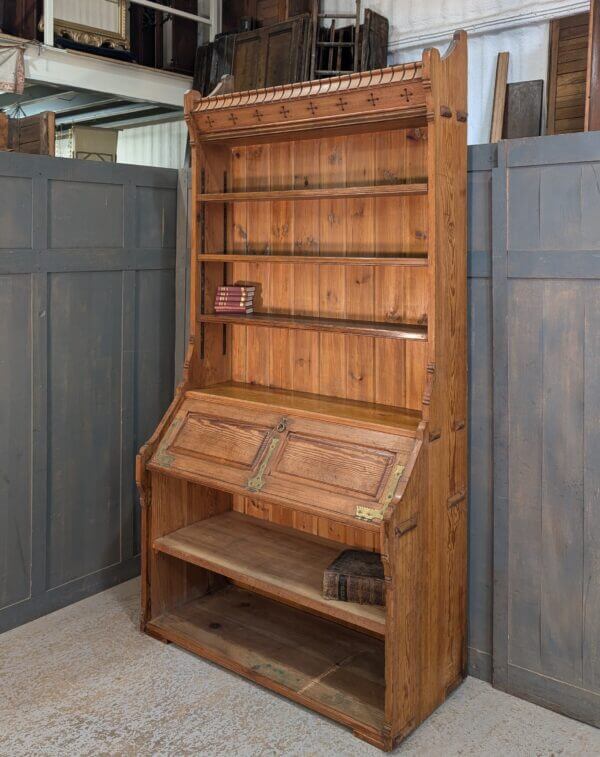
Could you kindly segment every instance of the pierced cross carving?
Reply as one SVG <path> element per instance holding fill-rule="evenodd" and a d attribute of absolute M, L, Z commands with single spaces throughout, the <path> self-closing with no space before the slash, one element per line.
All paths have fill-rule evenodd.
<path fill-rule="evenodd" d="M 341 109 L 343 112 L 345 109 L 345 105 L 349 104 L 347 103 L 349 102 L 342 99 L 344 98 L 341 97 L 339 98 L 338 99 L 338 105 Z"/>
<path fill-rule="evenodd" d="M 367 99 L 368 103 L 369 101 L 375 108 L 376 102 L 378 102 L 380 98 L 374 96 L 373 92 L 372 91 Z"/>
<path fill-rule="evenodd" d="M 409 102 L 413 94 L 412 90 L 407 89 L 406 86 L 400 95 L 401 99 L 405 100 L 405 102 Z"/>
<path fill-rule="evenodd" d="M 263 121 L 262 120 L 263 114 L 257 109 L 256 109 L 253 115 L 258 121 L 259 122 Z"/>
<path fill-rule="evenodd" d="M 211 128 L 213 124 L 213 120 L 210 116 L 206 116 L 206 122 L 210 129 L 210 126 Z"/>
<path fill-rule="evenodd" d="M 315 104 L 311 101 L 307 107 L 308 110 L 310 110 L 312 115 L 314 116 L 315 112 L 318 110 L 318 106 L 314 105 Z"/>
<path fill-rule="evenodd" d="M 234 126 L 237 122 L 237 117 L 234 113 L 230 113 L 228 117 L 229 119 L 232 123 Z"/>
<path fill-rule="evenodd" d="M 289 109 L 286 109 L 284 105 L 282 105 L 280 109 L 280 113 L 286 120 L 287 118 L 289 113 L 290 113 Z"/>

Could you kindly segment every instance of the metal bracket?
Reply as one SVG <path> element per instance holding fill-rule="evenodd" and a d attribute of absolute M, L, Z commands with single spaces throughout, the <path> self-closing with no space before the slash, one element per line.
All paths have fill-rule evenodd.
<path fill-rule="evenodd" d="M 356 506 L 355 517 L 359 519 L 371 522 L 376 521 L 380 521 L 383 519 L 383 515 L 385 511 L 385 507 L 381 508 L 373 508 L 365 506 Z"/>
<path fill-rule="evenodd" d="M 384 505 L 389 505 L 392 501 L 399 482 L 405 470 L 405 465 L 401 464 L 396 464 L 393 469 L 388 480 L 382 501 Z"/>
<path fill-rule="evenodd" d="M 379 508 L 374 508 L 366 506 L 357 506 L 355 513 L 356 518 L 368 521 L 381 521 L 387 508 L 392 501 L 396 491 L 399 482 L 405 470 L 405 465 L 401 464 L 396 464 L 393 469 L 390 475 L 382 498 L 380 501 L 382 506 Z"/>
<path fill-rule="evenodd" d="M 274 436 L 271 440 L 258 469 L 255 475 L 247 481 L 246 488 L 252 492 L 260 492 L 264 486 L 264 474 L 269 463 L 281 441 L 281 436 Z M 274 430 L 274 434 L 283 434 L 287 429 L 287 419 L 283 417 Z"/>

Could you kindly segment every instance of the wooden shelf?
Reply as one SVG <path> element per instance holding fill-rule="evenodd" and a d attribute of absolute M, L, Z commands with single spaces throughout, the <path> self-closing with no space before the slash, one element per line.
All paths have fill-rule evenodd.
<path fill-rule="evenodd" d="M 365 429 L 384 430 L 391 428 L 413 438 L 423 417 L 419 411 L 349 399 L 345 399 L 310 393 L 286 390 L 236 382 L 225 382 L 204 388 L 188 390 L 185 396 L 193 398 L 213 397 L 247 405 L 256 404 L 280 409 L 284 412 L 295 411 L 309 416 L 316 415 L 325 420 L 342 420 Z"/>
<path fill-rule="evenodd" d="M 199 194 L 197 198 L 198 202 L 208 203 L 215 202 L 242 202 L 338 199 L 363 197 L 368 198 L 385 196 L 420 195 L 427 194 L 428 186 L 426 182 L 420 183 L 357 186 L 351 187 L 297 189 L 218 193 Z"/>
<path fill-rule="evenodd" d="M 383 726 L 385 690 L 383 641 L 365 635 L 236 587 L 226 588 L 170 610 L 147 623 L 147 631 L 154 636 L 175 643 L 342 723 L 360 730 L 368 740 L 376 741 Z"/>
<path fill-rule="evenodd" d="M 397 257 L 383 255 L 378 257 L 350 256 L 324 256 L 278 255 L 224 254 L 201 254 L 197 256 L 198 261 L 207 263 L 216 262 L 234 263 L 301 264 L 307 264 L 328 265 L 332 264 L 347 265 L 385 265 L 405 267 L 427 267 L 428 261 L 426 254 L 419 257 L 415 256 Z"/>
<path fill-rule="evenodd" d="M 217 323 L 250 326 L 255 327 L 280 328 L 327 332 L 334 332 L 380 338 L 386 338 L 408 340 L 427 340 L 427 327 L 420 325 L 367 321 L 359 321 L 340 319 L 322 318 L 271 313 L 229 314 L 224 313 L 214 314 L 203 313 L 198 315 L 198 321 L 208 323 Z"/>
<path fill-rule="evenodd" d="M 236 512 L 228 512 L 193 524 L 155 540 L 153 546 L 156 550 L 223 575 L 245 587 L 333 619 L 380 636 L 385 635 L 385 607 L 326 600 L 321 595 L 323 572 L 342 550 L 343 545 L 308 538 Z"/>

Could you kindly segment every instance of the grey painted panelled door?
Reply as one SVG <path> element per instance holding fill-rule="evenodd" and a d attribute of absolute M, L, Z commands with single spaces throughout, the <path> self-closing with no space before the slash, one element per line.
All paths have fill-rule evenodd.
<path fill-rule="evenodd" d="M 0 632 L 137 574 L 139 543 L 134 467 L 135 452 L 153 430 L 172 395 L 175 315 L 174 287 L 177 171 L 42 157 L 0 151 Z"/>
<path fill-rule="evenodd" d="M 497 150 L 495 145 L 482 145 L 469 148 L 468 185 L 468 299 L 469 371 L 468 376 L 469 428 L 469 512 L 468 669 L 470 674 L 491 681 L 492 659 L 493 512 L 492 335 L 491 263 L 492 251 L 492 171 L 496 164 Z"/>
<path fill-rule="evenodd" d="M 494 251 L 493 255 L 495 478 L 494 529 L 494 685 L 600 727 L 600 133 L 590 133 L 505 142 L 499 152 L 499 166 L 494 175 Z"/>

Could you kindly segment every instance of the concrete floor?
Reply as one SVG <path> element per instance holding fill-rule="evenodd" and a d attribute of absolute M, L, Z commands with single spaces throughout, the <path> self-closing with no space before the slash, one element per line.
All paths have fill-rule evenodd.
<path fill-rule="evenodd" d="M 0 755 L 10 757 L 21 755 L 254 755 L 381 755 L 379 751 L 352 737 L 349 731 L 294 704 L 171 645 L 165 645 L 139 633 L 137 626 L 139 582 L 135 580 L 90 598 L 0 636 Z M 497 691 L 482 682 L 470 677 L 428 721 L 395 751 L 403 755 L 600 755 L 600 731 Z"/>

